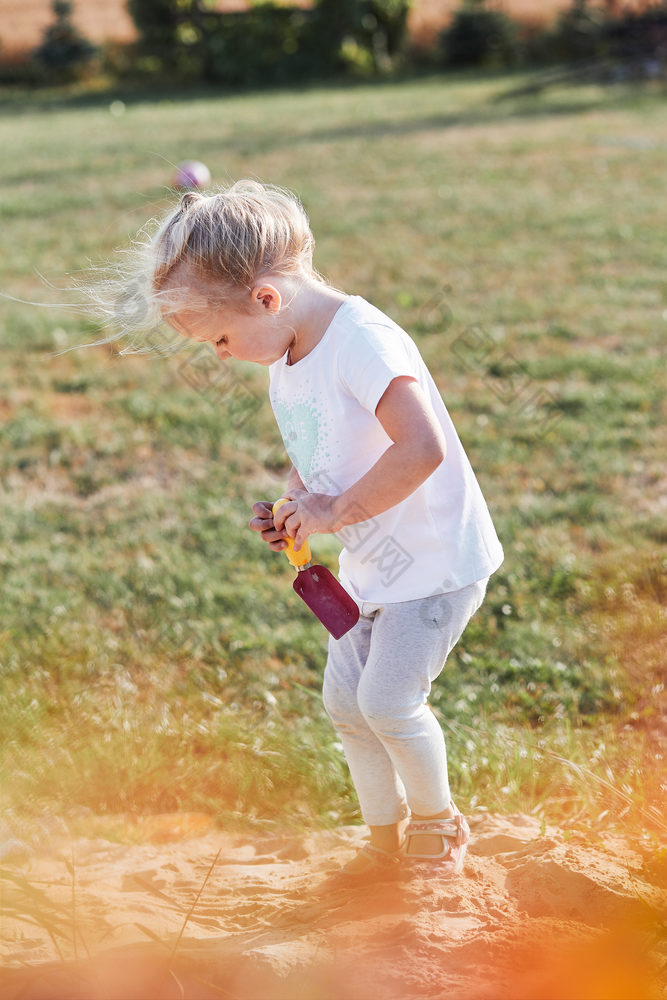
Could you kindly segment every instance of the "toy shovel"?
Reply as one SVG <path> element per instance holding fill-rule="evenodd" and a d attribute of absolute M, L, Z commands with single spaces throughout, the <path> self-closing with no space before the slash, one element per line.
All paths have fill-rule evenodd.
<path fill-rule="evenodd" d="M 304 543 L 297 553 L 294 549 L 294 540 L 287 537 L 287 547 L 284 551 L 289 561 L 298 571 L 293 588 L 334 638 L 339 639 L 355 625 L 359 617 L 359 609 L 356 603 L 327 568 L 320 565 L 311 566 L 312 558 L 308 541 Z M 290 502 L 282 497 L 273 504 L 273 515 L 283 503 Z"/>

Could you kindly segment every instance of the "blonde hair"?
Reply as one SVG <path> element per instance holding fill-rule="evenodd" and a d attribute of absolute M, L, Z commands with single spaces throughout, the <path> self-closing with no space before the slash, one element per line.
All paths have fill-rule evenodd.
<path fill-rule="evenodd" d="M 103 272 L 102 280 L 80 286 L 96 307 L 97 316 L 112 333 L 97 344 L 114 341 L 130 335 L 131 341 L 120 353 L 142 353 L 152 348 L 141 341 L 146 332 L 156 327 L 166 315 L 179 309 L 228 305 L 242 311 L 249 290 L 264 276 L 269 274 L 323 280 L 313 267 L 314 240 L 307 215 L 299 199 L 291 191 L 250 180 L 243 180 L 209 194 L 189 192 L 181 196 L 179 203 L 164 218 L 148 224 L 129 250 L 120 255 L 118 266 Z"/>
<path fill-rule="evenodd" d="M 286 274 L 312 273 L 313 238 L 305 211 L 295 196 L 285 190 L 251 181 L 240 181 L 229 188 L 208 196 L 198 193 L 185 194 L 177 207 L 164 222 L 153 241 L 155 260 L 153 284 L 157 293 L 169 287 L 184 265 L 192 275 L 233 293 L 251 288 L 265 274 Z"/>

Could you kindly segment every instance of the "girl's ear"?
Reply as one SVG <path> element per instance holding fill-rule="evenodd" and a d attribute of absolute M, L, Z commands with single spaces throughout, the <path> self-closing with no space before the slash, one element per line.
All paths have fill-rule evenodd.
<path fill-rule="evenodd" d="M 280 292 L 274 285 L 265 283 L 253 287 L 251 294 L 252 300 L 268 312 L 272 314 L 278 313 L 281 307 L 282 299 Z"/>

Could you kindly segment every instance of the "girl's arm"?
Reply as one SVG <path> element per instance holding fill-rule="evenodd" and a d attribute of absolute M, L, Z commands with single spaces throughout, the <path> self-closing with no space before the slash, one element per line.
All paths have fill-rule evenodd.
<path fill-rule="evenodd" d="M 291 493 L 295 491 L 306 491 L 306 488 L 296 468 L 292 465 L 288 478 L 286 493 Z"/>
<path fill-rule="evenodd" d="M 299 548 L 310 534 L 337 531 L 348 525 L 369 519 L 398 504 L 412 493 L 431 475 L 444 459 L 446 450 L 444 434 L 426 397 L 416 380 L 407 376 L 394 378 L 377 404 L 376 415 L 392 443 L 368 472 L 351 487 L 338 496 L 294 491 L 292 503 L 284 505 L 276 514 L 275 526 L 278 531 L 284 527 L 295 540 L 295 548 Z"/>

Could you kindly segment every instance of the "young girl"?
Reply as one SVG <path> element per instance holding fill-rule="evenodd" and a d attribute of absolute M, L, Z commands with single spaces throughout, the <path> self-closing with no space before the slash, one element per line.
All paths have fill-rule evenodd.
<path fill-rule="evenodd" d="M 341 541 L 340 580 L 361 608 L 358 624 L 339 640 L 330 639 L 324 682 L 324 705 L 340 736 L 371 840 L 345 868 L 342 877 L 353 881 L 381 877 L 400 862 L 449 873 L 460 871 L 469 835 L 469 827 L 450 797 L 444 736 L 426 701 L 431 687 L 468 622 L 482 602 L 489 577 L 504 558 L 485 501 L 441 397 L 411 338 L 390 319 L 359 296 L 348 296 L 325 283 L 312 267 L 313 239 L 304 210 L 294 195 L 244 180 L 214 195 L 187 193 L 151 241 L 149 285 L 161 315 L 186 338 L 210 343 L 222 364 L 230 358 L 256 362 L 269 368 L 271 403 L 293 467 L 282 495 L 289 500 L 272 516 L 273 498 L 255 502 L 250 525 L 275 552 L 285 547 L 290 536 L 298 549 L 311 534 L 334 532 Z"/>

